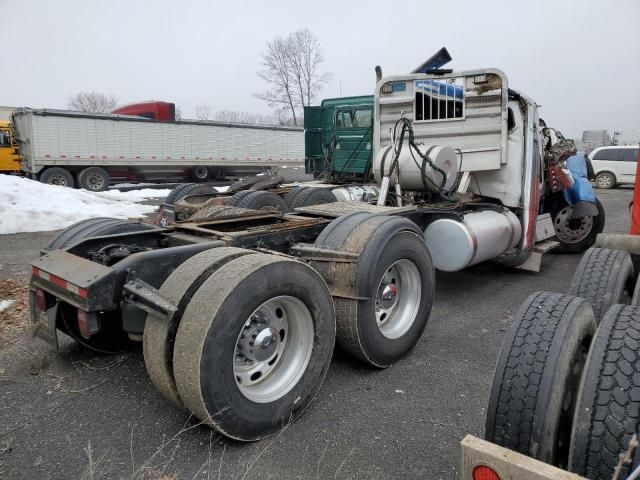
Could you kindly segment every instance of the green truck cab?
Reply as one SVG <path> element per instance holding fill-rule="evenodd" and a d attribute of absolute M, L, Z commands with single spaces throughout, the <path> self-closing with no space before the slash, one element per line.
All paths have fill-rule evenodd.
<path fill-rule="evenodd" d="M 321 178 L 336 182 L 366 182 L 371 178 L 374 96 L 356 96 L 327 99 L 323 100 L 320 106 L 309 106 L 304 108 L 305 148 L 305 170 L 307 174 L 313 174 L 314 178 Z"/>

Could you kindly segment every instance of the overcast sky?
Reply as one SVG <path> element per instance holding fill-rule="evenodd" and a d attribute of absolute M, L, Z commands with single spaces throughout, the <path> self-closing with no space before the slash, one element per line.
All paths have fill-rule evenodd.
<path fill-rule="evenodd" d="M 321 96 L 372 94 L 375 81 L 374 68 L 378 63 L 387 75 L 409 72 L 443 45 L 453 54 L 453 69 L 497 67 L 505 71 L 512 86 L 526 93 L 542 105 L 541 116 L 570 136 L 579 136 L 583 129 L 640 129 L 640 0 L 438 1 L 419 0 L 351 1 L 227 1 L 181 0 L 0 0 L 0 39 L 4 47 L 0 105 L 64 108 L 74 92 L 93 90 L 115 94 L 121 103 L 152 99 L 173 101 L 181 107 L 184 117 L 193 117 L 196 105 L 208 104 L 215 110 L 228 109 L 269 113 L 270 109 L 252 94 L 264 88 L 256 73 L 266 41 L 307 26 L 316 34 L 325 52 L 325 69 L 333 73 L 333 79 Z"/>

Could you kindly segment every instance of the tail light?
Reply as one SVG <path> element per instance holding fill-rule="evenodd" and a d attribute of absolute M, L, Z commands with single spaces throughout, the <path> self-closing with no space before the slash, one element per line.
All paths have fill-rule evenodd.
<path fill-rule="evenodd" d="M 472 476 L 473 480 L 500 480 L 500 477 L 496 471 L 489 467 L 485 465 L 480 465 L 473 468 Z"/>
<path fill-rule="evenodd" d="M 77 312 L 77 319 L 79 331 L 84 338 L 88 339 L 99 331 L 99 326 L 96 313 L 91 313 L 78 309 Z"/>

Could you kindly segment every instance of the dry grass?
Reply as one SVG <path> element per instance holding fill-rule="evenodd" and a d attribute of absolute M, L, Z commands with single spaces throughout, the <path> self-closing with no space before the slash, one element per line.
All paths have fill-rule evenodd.
<path fill-rule="evenodd" d="M 28 282 L 21 280 L 5 279 L 7 280 L 0 280 L 0 300 L 12 300 L 15 302 L 6 309 L 0 312 L 0 336 L 7 338 L 12 338 L 25 331 L 30 326 L 30 319 L 28 299 Z"/>

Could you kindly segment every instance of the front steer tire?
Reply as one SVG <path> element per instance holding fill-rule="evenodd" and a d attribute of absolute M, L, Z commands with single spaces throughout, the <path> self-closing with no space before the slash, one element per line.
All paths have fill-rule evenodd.
<path fill-rule="evenodd" d="M 317 393 L 329 367 L 335 339 L 335 314 L 329 290 L 320 276 L 306 264 L 283 257 L 258 253 L 233 259 L 209 276 L 192 297 L 184 312 L 176 337 L 173 358 L 173 371 L 180 398 L 196 417 L 228 437 L 244 441 L 253 441 L 273 434 L 301 415 Z M 283 302 L 284 315 L 289 333 L 283 337 L 281 331 L 274 339 L 274 343 L 259 343 L 251 334 L 253 328 L 262 325 L 264 310 L 274 302 Z M 278 345 L 278 353 L 265 374 L 251 379 L 254 383 L 241 381 L 243 368 L 252 368 L 248 355 L 262 353 L 271 345 Z M 239 347 L 247 342 L 254 346 L 248 351 Z M 286 305 L 294 305 L 293 313 L 288 317 Z M 283 340 L 290 335 L 297 340 L 287 343 Z M 274 308 L 275 314 L 283 315 L 282 309 Z M 296 332 L 303 332 L 299 339 Z M 272 323 L 266 323 L 269 331 Z"/>
<path fill-rule="evenodd" d="M 552 217 L 557 239 L 560 244 L 552 251 L 555 253 L 580 253 L 586 250 L 594 244 L 598 234 L 603 232 L 605 224 L 605 211 L 600 201 L 596 197 L 596 207 L 599 215 L 594 216 L 586 216 L 573 219 L 571 217 L 573 206 L 563 204 L 552 211 Z"/>
<path fill-rule="evenodd" d="M 576 398 L 589 347 L 596 332 L 596 322 L 590 305 L 586 300 L 568 295 L 545 292 L 536 292 L 529 296 L 519 309 L 504 341 L 497 364 L 489 399 L 485 432 L 485 439 L 496 444 L 559 467 L 567 467 L 569 453 L 569 443 Z"/>

